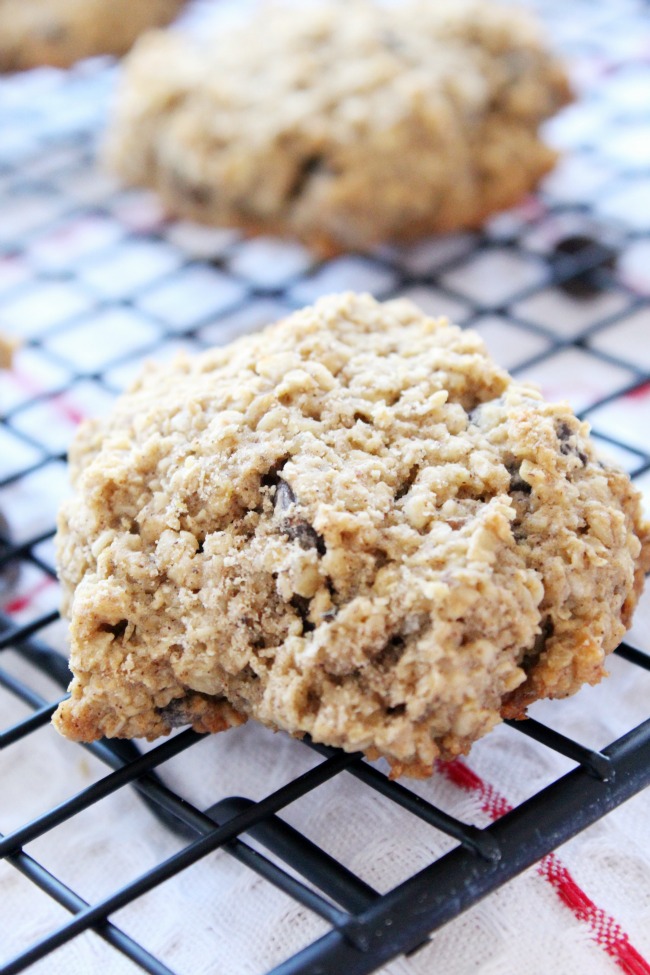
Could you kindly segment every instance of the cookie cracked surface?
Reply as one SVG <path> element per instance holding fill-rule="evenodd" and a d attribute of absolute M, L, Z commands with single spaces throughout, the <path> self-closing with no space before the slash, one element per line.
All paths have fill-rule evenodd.
<path fill-rule="evenodd" d="M 129 50 L 136 38 L 147 29 L 169 23 L 186 0 L 0 0 L 0 71 L 16 71 L 44 65 L 68 67 L 79 59 L 104 54 L 122 54 Z"/>
<path fill-rule="evenodd" d="M 545 404 L 536 390 L 516 383 L 489 358 L 478 335 L 426 316 L 404 299 L 381 304 L 368 296 L 348 294 L 328 297 L 256 335 L 146 372 L 106 419 L 83 426 L 71 453 L 75 494 L 60 512 L 58 558 L 71 626 L 72 697 L 55 713 L 55 724 L 68 737 L 89 741 L 102 735 L 156 737 L 185 722 L 201 730 L 219 730 L 251 716 L 274 728 L 390 760 L 394 774 L 428 775 L 436 758 L 458 755 L 505 716 L 520 715 L 531 700 L 543 696 L 562 697 L 602 677 L 604 657 L 621 639 L 642 586 L 650 548 L 637 494 L 626 475 L 597 461 L 584 424 L 563 404 Z"/>
<path fill-rule="evenodd" d="M 171 212 L 201 221 L 294 236 L 327 253 L 416 238 L 430 232 L 478 226 L 490 214 L 520 201 L 552 166 L 556 156 L 538 137 L 538 126 L 570 99 L 565 70 L 546 49 L 535 22 L 523 11 L 482 0 L 457 0 L 449 5 L 418 0 L 385 7 L 367 0 L 349 0 L 343 13 L 339 2 L 263 7 L 249 24 L 198 40 L 173 31 L 155 32 L 141 40 L 127 62 L 107 146 L 107 160 L 126 182 L 157 188 Z"/>

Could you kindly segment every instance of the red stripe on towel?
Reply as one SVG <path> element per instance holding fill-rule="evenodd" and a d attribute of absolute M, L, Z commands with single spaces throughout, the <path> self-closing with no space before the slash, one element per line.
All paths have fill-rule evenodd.
<path fill-rule="evenodd" d="M 70 402 L 64 393 L 60 393 L 52 396 L 46 401 L 67 420 L 72 424 L 77 425 L 85 419 L 85 415 Z M 41 394 L 42 390 L 34 380 L 28 375 L 15 368 L 12 370 L 12 378 L 27 392 L 35 396 Z"/>
<path fill-rule="evenodd" d="M 8 603 L 3 607 L 5 612 L 11 615 L 21 612 L 29 607 L 32 602 L 46 589 L 53 585 L 55 580 L 48 576 L 44 576 L 29 591 L 22 595 L 17 597 Z"/>
<path fill-rule="evenodd" d="M 650 975 L 650 965 L 631 944 L 628 936 L 615 919 L 596 905 L 578 885 L 568 870 L 553 852 L 543 858 L 537 866 L 537 873 L 548 882 L 564 905 L 570 910 L 576 919 L 588 925 L 593 939 L 613 960 L 626 975 Z M 453 784 L 467 791 L 479 793 L 481 801 L 481 809 L 495 821 L 514 808 L 494 787 L 484 781 L 465 764 L 457 760 L 450 763 L 439 763 L 439 769 Z"/>

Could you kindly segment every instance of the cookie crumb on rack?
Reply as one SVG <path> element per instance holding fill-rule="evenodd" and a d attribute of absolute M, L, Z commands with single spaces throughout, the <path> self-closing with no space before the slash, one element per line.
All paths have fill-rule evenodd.
<path fill-rule="evenodd" d="M 539 138 L 539 126 L 571 98 L 566 73 L 547 47 L 530 13 L 488 0 L 455 0 L 454 4 L 415 0 L 383 7 L 367 0 L 350 0 L 330 3 L 262 6 L 246 25 L 197 40 L 173 30 L 153 32 L 142 39 L 128 59 L 107 141 L 107 158 L 125 182 L 156 188 L 172 213 L 204 222 L 299 238 L 324 254 L 419 238 L 429 233 L 477 227 L 490 215 L 522 200 L 554 164 L 557 155 Z"/>

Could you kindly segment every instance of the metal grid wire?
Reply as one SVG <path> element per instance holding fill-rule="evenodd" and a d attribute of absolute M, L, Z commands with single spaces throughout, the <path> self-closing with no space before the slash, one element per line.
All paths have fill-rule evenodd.
<path fill-rule="evenodd" d="M 4 412 L 0 424 L 0 683 L 3 716 L 0 747 L 6 757 L 21 746 L 34 755 L 69 680 L 52 558 L 53 516 L 64 485 L 64 450 L 80 418 L 103 409 L 139 368 L 141 359 L 228 340 L 326 292 L 351 287 L 385 297 L 406 293 L 428 309 L 477 328 L 513 372 L 565 393 L 592 423 L 599 442 L 648 489 L 650 465 L 647 435 L 650 361 L 643 331 L 650 329 L 650 283 L 638 271 L 650 253 L 650 237 L 642 209 L 650 200 L 650 153 L 638 149 L 648 132 L 643 93 L 650 91 L 650 67 L 631 39 L 643 35 L 643 6 L 608 3 L 546 8 L 557 37 L 582 71 L 583 101 L 559 119 L 550 133 L 569 146 L 570 154 L 539 197 L 490 223 L 483 234 L 464 234 L 319 264 L 298 245 L 265 239 L 243 240 L 235 232 L 203 229 L 165 219 L 150 195 L 117 189 L 94 165 L 95 144 L 115 69 L 99 60 L 64 74 L 45 70 L 0 82 L 0 325 L 25 341 L 14 375 L 0 379 Z M 2 858 L 62 908 L 44 934 L 26 930 L 19 947 L 2 956 L 2 975 L 22 972 L 89 930 L 134 964 L 127 970 L 173 975 L 164 953 L 151 952 L 114 915 L 219 849 L 326 923 L 322 934 L 272 970 L 276 973 L 369 973 L 401 953 L 413 952 L 437 929 L 647 785 L 650 780 L 650 719 L 601 748 L 589 747 L 533 719 L 508 725 L 503 743 L 524 735 L 570 760 L 566 771 L 482 828 L 445 811 L 432 782 L 427 791 L 389 780 L 380 766 L 306 741 L 282 744 L 305 754 L 304 771 L 277 787 L 263 779 L 258 801 L 230 795 L 202 809 L 158 775 L 205 739 L 187 730 L 142 752 L 131 742 L 104 741 L 88 746 L 65 745 L 71 776 L 82 750 L 111 770 L 74 791 L 61 782 L 60 802 L 11 827 L 0 839 Z M 437 855 L 382 893 L 277 814 L 347 773 L 356 791 L 369 790 L 399 811 L 400 830 L 421 827 L 448 838 Z M 175 843 L 130 880 L 93 898 L 83 896 L 37 857 L 38 841 L 79 817 L 103 810 L 102 801 L 132 789 Z M 650 669 L 650 656 L 625 643 L 616 652 L 631 668 Z M 129 825 L 107 821 L 103 835 L 110 854 Z M 445 771 L 450 778 L 473 774 L 463 765 Z M 3 796 L 16 795 L 4 772 Z"/>

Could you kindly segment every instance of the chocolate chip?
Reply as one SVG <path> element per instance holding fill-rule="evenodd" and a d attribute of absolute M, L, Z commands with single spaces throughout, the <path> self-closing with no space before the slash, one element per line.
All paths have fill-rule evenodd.
<path fill-rule="evenodd" d="M 173 700 L 165 707 L 157 710 L 159 715 L 171 728 L 179 728 L 191 723 L 192 718 L 186 702 L 183 698 L 178 698 Z"/>
<path fill-rule="evenodd" d="M 597 296 L 603 289 L 597 273 L 599 269 L 614 269 L 618 253 L 614 248 L 585 234 L 575 234 L 561 239 L 555 246 L 551 262 L 558 276 L 558 287 L 573 297 L 587 299 Z"/>
<path fill-rule="evenodd" d="M 295 510 L 298 505 L 296 496 L 291 487 L 284 479 L 278 477 L 276 486 L 275 501 L 275 510 L 276 514 L 284 515 L 284 512 L 291 512 L 281 518 L 280 528 L 292 541 L 296 541 L 305 550 L 316 548 L 319 555 L 324 555 L 326 551 L 324 539 L 308 522 L 301 518 Z"/>
<path fill-rule="evenodd" d="M 396 666 L 406 650 L 406 640 L 400 635 L 395 633 L 387 642 L 380 652 L 375 656 L 374 663 L 377 668 L 382 668 L 388 670 Z"/>
<path fill-rule="evenodd" d="M 419 466 L 415 465 L 409 470 L 408 475 L 400 485 L 395 494 L 395 500 L 399 500 L 408 494 L 420 471 Z"/>
<path fill-rule="evenodd" d="M 563 456 L 573 455 L 578 457 L 584 467 L 588 464 L 588 456 L 578 446 L 576 440 L 577 432 L 570 427 L 566 422 L 562 421 L 556 425 L 556 435 L 561 442 L 560 451 Z"/>
<path fill-rule="evenodd" d="M 276 486 L 275 501 L 275 512 L 282 512 L 286 510 L 296 503 L 296 497 L 290 485 L 282 478 L 278 477 Z"/>
<path fill-rule="evenodd" d="M 406 710 L 406 705 L 403 703 L 386 708 L 386 714 L 390 716 L 401 716 L 405 714 Z"/>
<path fill-rule="evenodd" d="M 291 600 L 291 604 L 297 612 L 303 624 L 303 633 L 311 632 L 315 629 L 315 625 L 309 620 L 310 601 L 308 598 L 295 594 L 294 594 Z"/>
<path fill-rule="evenodd" d="M 204 207 L 209 205 L 213 198 L 213 192 L 211 188 L 205 185 L 188 181 L 184 175 L 174 171 L 171 175 L 171 180 L 178 194 L 184 197 L 190 202 L 200 207 Z"/>
<path fill-rule="evenodd" d="M 37 29 L 37 34 L 39 38 L 48 43 L 61 43 L 68 37 L 68 31 L 66 27 L 63 23 L 56 21 L 51 21 L 40 25 Z"/>
<path fill-rule="evenodd" d="M 509 493 L 517 492 L 529 495 L 532 493 L 532 486 L 522 478 L 519 467 L 509 465 L 507 468 L 510 478 Z"/>
<path fill-rule="evenodd" d="M 101 624 L 98 628 L 100 632 L 111 633 L 115 639 L 121 638 L 125 633 L 128 626 L 128 620 L 124 619 L 113 625 L 106 623 Z"/>
<path fill-rule="evenodd" d="M 282 529 L 287 536 L 293 541 L 297 541 L 301 548 L 306 550 L 315 548 L 320 556 L 324 555 L 326 551 L 324 539 L 316 531 L 312 526 L 305 522 L 299 520 L 293 521 L 286 518 L 282 525 Z"/>
<path fill-rule="evenodd" d="M 540 656 L 545 649 L 547 642 L 554 633 L 554 623 L 550 616 L 546 616 L 541 622 L 540 627 L 540 633 L 536 635 L 532 648 L 525 656 L 522 666 L 527 673 L 532 666 L 538 662 Z"/>
<path fill-rule="evenodd" d="M 290 201 L 295 201 L 304 193 L 308 183 L 317 174 L 326 172 L 323 154 L 313 154 L 304 158 L 299 165 L 296 171 L 292 182 L 287 191 L 286 198 Z"/>
<path fill-rule="evenodd" d="M 196 184 L 185 184 L 184 193 L 187 198 L 194 204 L 201 207 L 208 206 L 212 199 L 212 191 L 207 186 Z"/>

